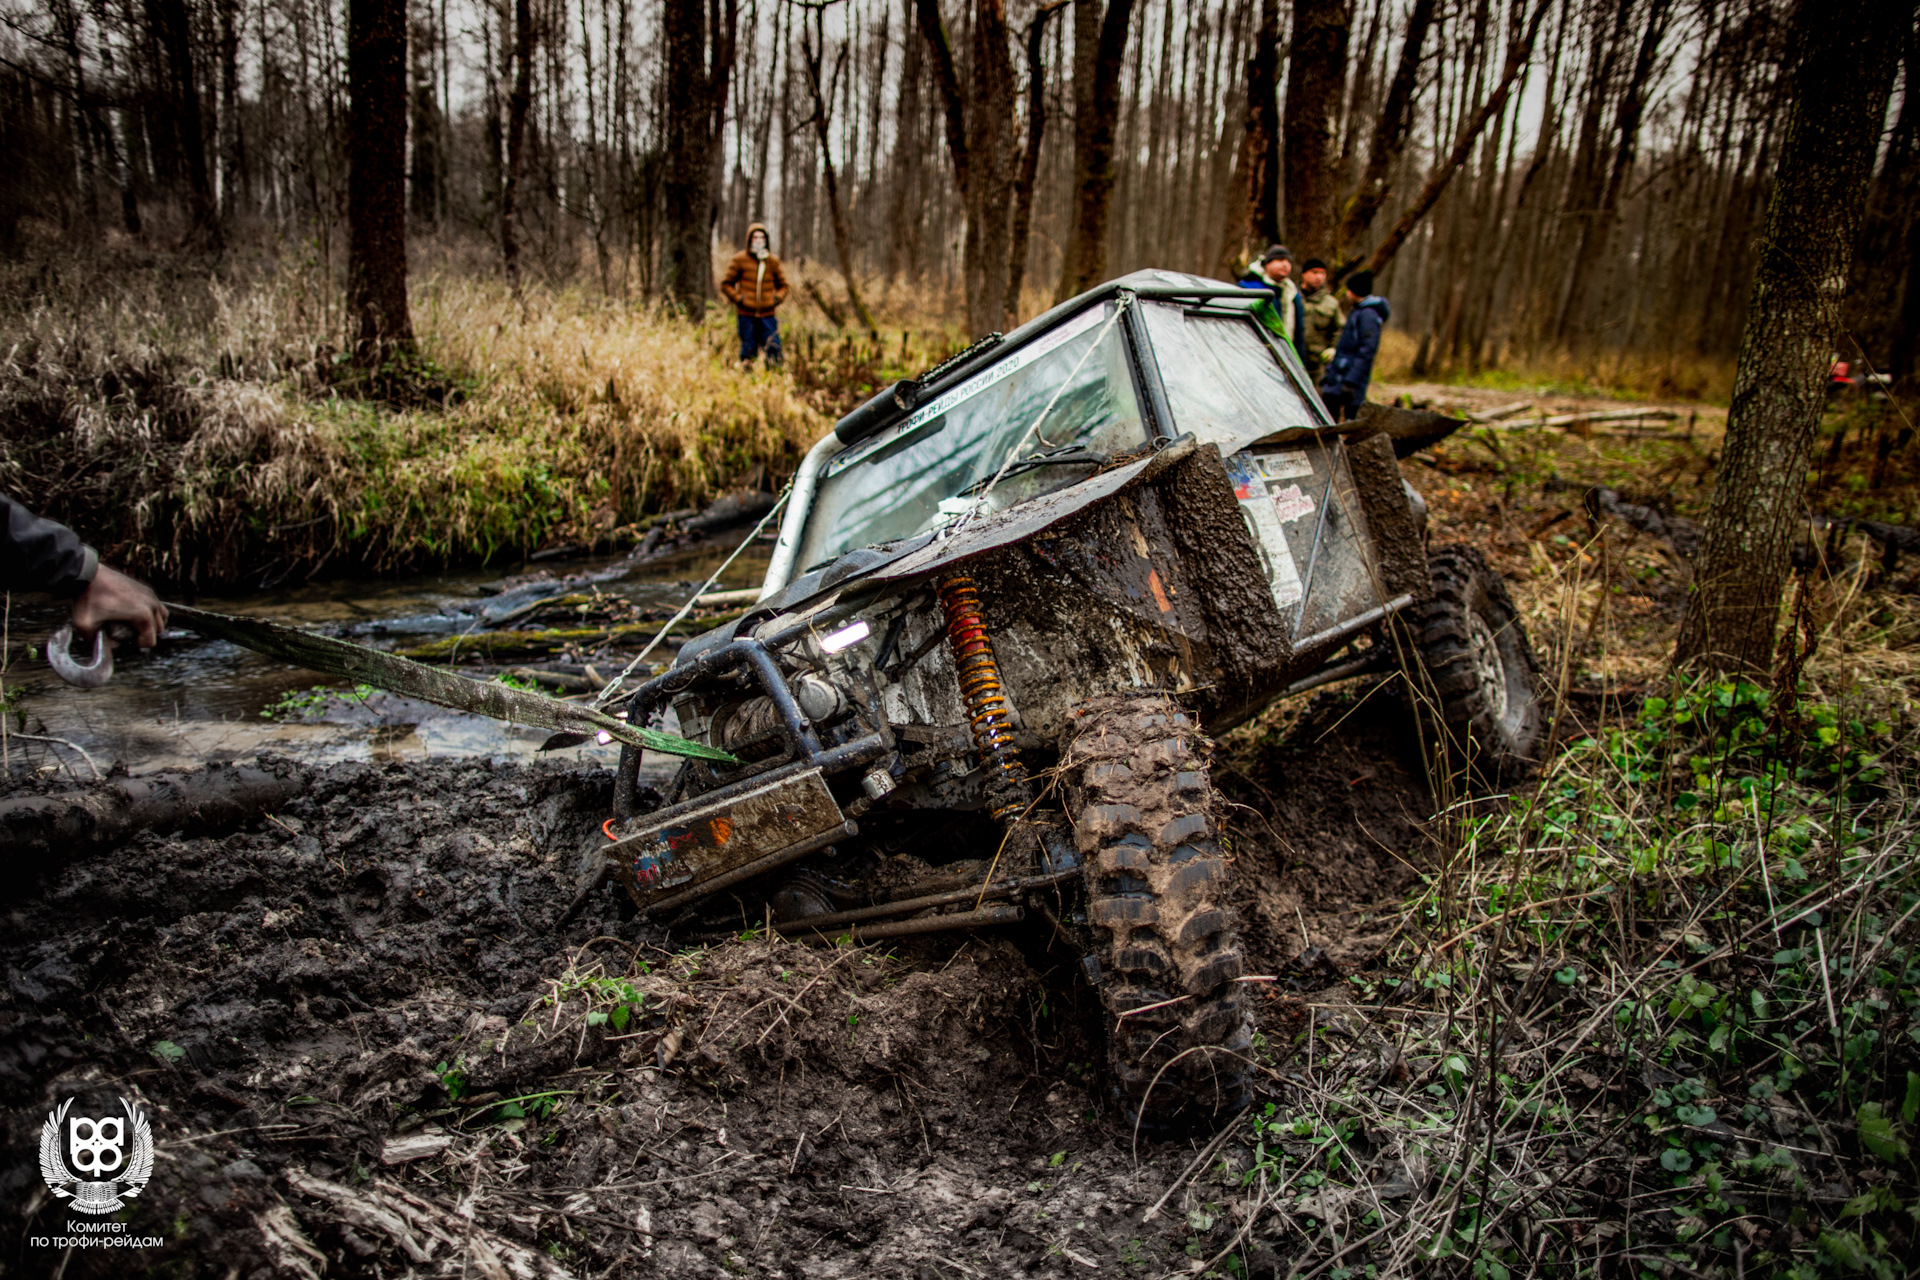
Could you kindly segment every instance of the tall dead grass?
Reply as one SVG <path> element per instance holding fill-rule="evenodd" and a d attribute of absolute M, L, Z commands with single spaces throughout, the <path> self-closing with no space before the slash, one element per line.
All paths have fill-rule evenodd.
<path fill-rule="evenodd" d="M 533 286 L 518 302 L 493 280 L 431 272 L 413 289 L 420 362 L 396 380 L 422 393 L 376 400 L 354 392 L 336 342 L 341 320 L 322 265 L 294 258 L 214 275 L 181 271 L 165 260 L 43 263 L 0 274 L 0 483 L 29 503 L 74 525 L 116 560 L 162 580 L 212 583 L 272 578 L 340 562 L 382 569 L 473 559 L 605 536 L 651 512 L 699 504 L 734 483 L 777 481 L 829 423 L 778 374 L 742 373 L 725 355 L 717 320 L 702 328 L 577 289 Z"/>
<path fill-rule="evenodd" d="M 1389 383 L 1430 382 L 1530 393 L 1724 404 L 1730 400 L 1734 373 L 1734 362 L 1675 351 L 1628 351 L 1608 349 L 1581 353 L 1559 350 L 1535 352 L 1507 350 L 1478 366 L 1431 357 L 1427 371 L 1415 374 L 1421 336 L 1391 324 L 1383 330 L 1374 378 Z"/>

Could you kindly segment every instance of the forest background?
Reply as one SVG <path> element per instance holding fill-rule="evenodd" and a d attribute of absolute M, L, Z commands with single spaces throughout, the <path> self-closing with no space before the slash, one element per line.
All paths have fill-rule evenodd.
<path fill-rule="evenodd" d="M 878 386 L 1103 279 L 1147 265 L 1228 276 L 1266 242 L 1377 273 L 1394 306 L 1395 372 L 1725 399 L 1792 94 L 1788 5 L 1778 0 L 1184 0 L 940 1 L 266 0 L 14 0 L 0 35 L 0 329 L 9 355 L 0 371 L 0 484 L 31 495 L 155 576 L 207 583 L 311 571 L 332 558 L 386 567 L 629 535 L 648 514 L 696 502 L 731 484 L 775 482 L 828 420 Z M 1910 33 L 1855 258 L 1840 358 L 1909 381 L 1919 329 L 1920 108 L 1906 91 L 1920 48 Z M 727 334 L 707 308 L 717 267 L 753 220 L 767 220 L 795 278 L 788 375 L 744 377 L 726 367 Z M 388 164 L 405 225 L 384 259 L 410 282 L 416 344 L 366 360 L 343 282 L 361 208 L 349 196 L 354 165 Z M 369 160 L 349 89 L 362 74 L 390 108 L 358 117 L 406 139 Z"/>

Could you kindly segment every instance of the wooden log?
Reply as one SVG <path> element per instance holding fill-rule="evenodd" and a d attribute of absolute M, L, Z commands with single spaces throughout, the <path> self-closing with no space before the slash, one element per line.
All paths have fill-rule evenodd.
<path fill-rule="evenodd" d="M 1466 414 L 1469 421 L 1479 424 L 1485 424 L 1505 421 L 1533 408 L 1534 402 L 1522 402 L 1494 409 Z"/>
<path fill-rule="evenodd" d="M 119 844 L 144 830 L 212 834 L 236 828 L 302 793 L 310 785 L 310 771 L 281 760 L 269 766 L 216 765 L 199 772 L 169 771 L 136 777 L 109 779 L 77 791 L 0 800 L 0 865 L 23 871 L 35 862 Z"/>
<path fill-rule="evenodd" d="M 1569 427 L 1603 423 L 1645 420 L 1662 421 L 1676 421 L 1680 416 L 1676 411 L 1660 409 L 1631 409 L 1588 413 L 1582 412 L 1500 423 L 1501 430 L 1518 430 L 1549 427 Z"/>

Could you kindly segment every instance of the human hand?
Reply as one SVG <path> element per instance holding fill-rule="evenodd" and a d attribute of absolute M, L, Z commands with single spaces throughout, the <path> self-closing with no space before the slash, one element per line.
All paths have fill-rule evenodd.
<path fill-rule="evenodd" d="M 101 564 L 88 588 L 74 602 L 72 617 L 75 628 L 84 636 L 90 636 L 104 625 L 115 622 L 126 622 L 135 628 L 139 646 L 145 650 L 154 647 L 169 618 L 166 607 L 148 585 Z"/>

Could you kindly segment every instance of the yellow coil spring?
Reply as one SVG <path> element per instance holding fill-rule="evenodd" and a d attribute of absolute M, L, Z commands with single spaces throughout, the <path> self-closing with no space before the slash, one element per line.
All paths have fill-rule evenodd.
<path fill-rule="evenodd" d="M 961 695 L 982 762 L 996 768 L 1003 784 L 1024 785 L 1026 774 L 1013 743 L 1007 703 L 991 641 L 984 624 L 977 590 L 971 578 L 956 575 L 942 583 L 938 595 L 947 620 L 948 638 L 952 646 Z"/>

